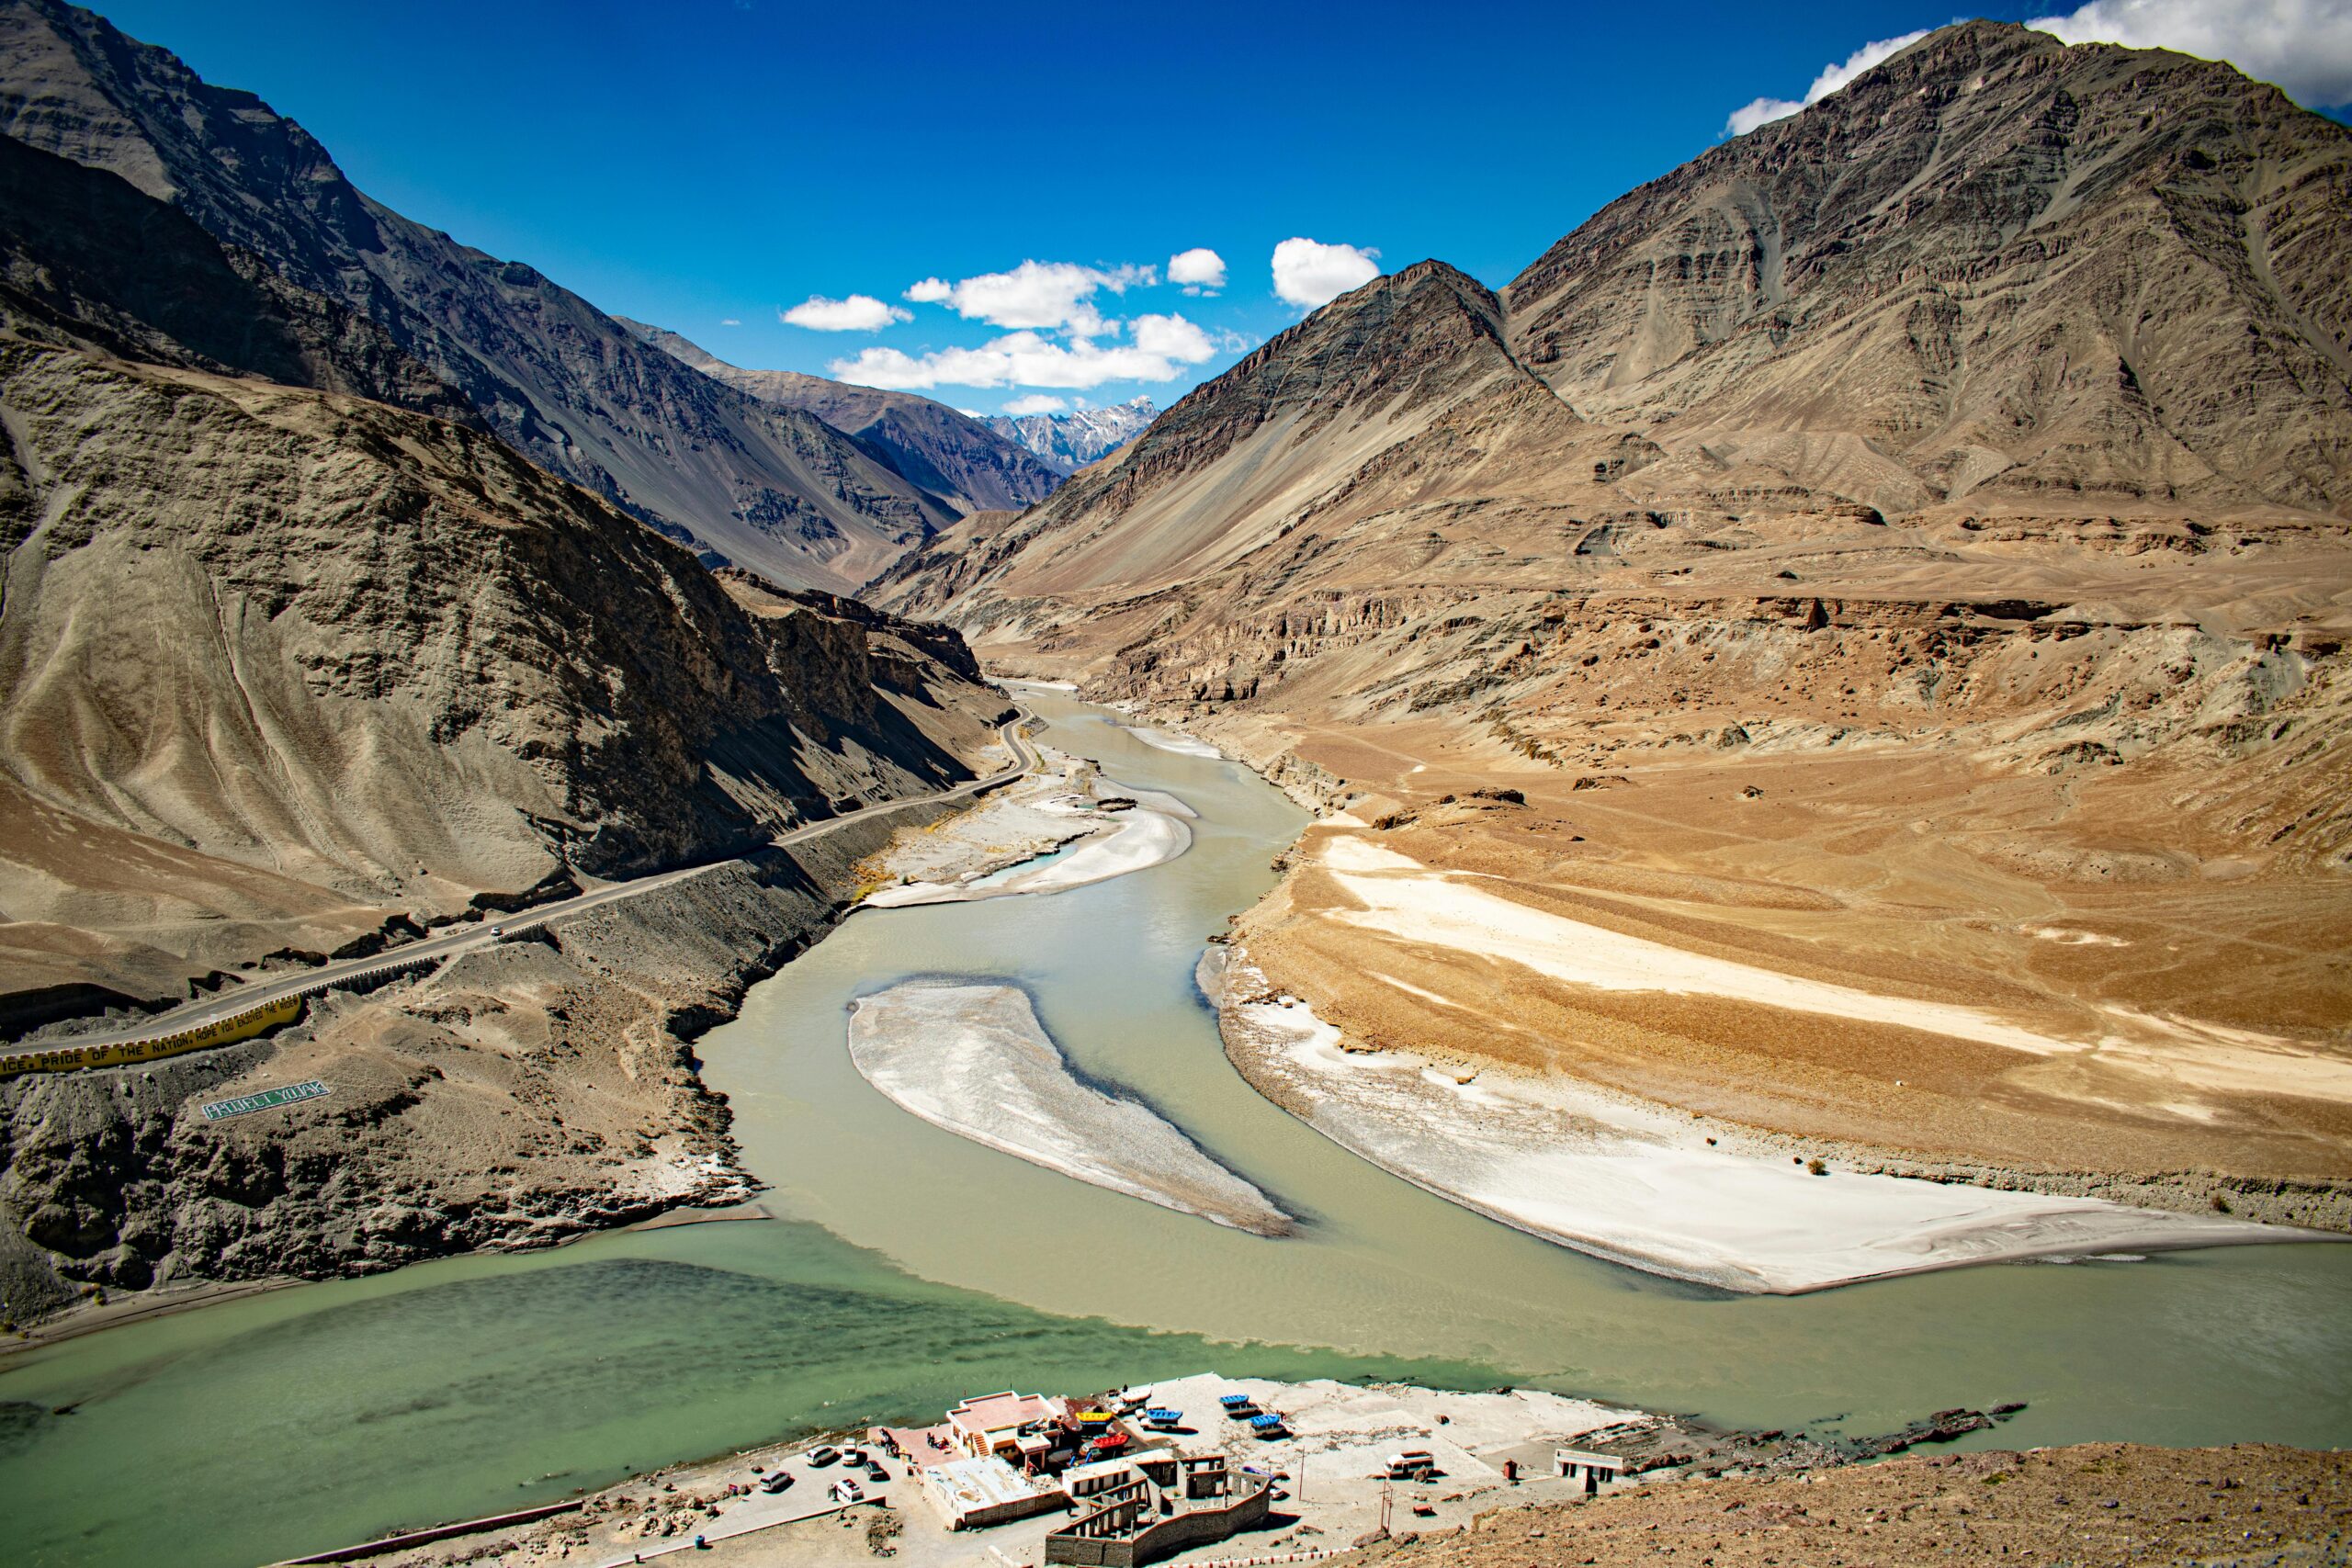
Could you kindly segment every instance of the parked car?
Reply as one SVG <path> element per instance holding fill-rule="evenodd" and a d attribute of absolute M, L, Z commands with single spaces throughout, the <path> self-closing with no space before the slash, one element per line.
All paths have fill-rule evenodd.
<path fill-rule="evenodd" d="M 763 1477 L 760 1482 L 761 1490 L 769 1494 L 780 1494 L 794 1485 L 796 1478 L 786 1471 L 778 1470 Z"/>
<path fill-rule="evenodd" d="M 808 1451 L 805 1457 L 808 1463 L 814 1467 L 820 1468 L 833 1464 L 841 1458 L 841 1450 L 830 1445 L 820 1445 Z"/>
<path fill-rule="evenodd" d="M 836 1502 L 854 1504 L 864 1500 L 865 1494 L 854 1479 L 844 1476 L 835 1482 L 829 1490 L 829 1495 Z"/>
<path fill-rule="evenodd" d="M 859 1447 L 848 1447 L 842 1450 L 841 1454 L 842 1461 L 853 1468 L 862 1468 L 867 1461 L 867 1454 Z"/>
<path fill-rule="evenodd" d="M 890 1479 L 889 1472 L 878 1461 L 869 1459 L 865 1465 L 865 1472 L 871 1480 L 878 1484 L 887 1483 Z"/>

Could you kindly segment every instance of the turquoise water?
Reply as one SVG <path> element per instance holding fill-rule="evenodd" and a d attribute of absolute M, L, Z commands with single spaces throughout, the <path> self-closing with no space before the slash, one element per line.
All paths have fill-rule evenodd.
<path fill-rule="evenodd" d="M 1229 1069 L 1189 975 L 1204 938 L 1272 883 L 1267 862 L 1305 819 L 1289 803 L 1237 767 L 1148 748 L 1068 700 L 1043 698 L 1051 743 L 1098 757 L 1122 783 L 1175 792 L 1202 812 L 1193 852 L 1163 867 L 1061 895 L 864 913 L 751 996 L 742 1015 L 699 1047 L 782 1223 L 719 1224 L 602 1237 L 549 1254 L 454 1260 L 253 1298 L 85 1337 L 0 1364 L 0 1563 L 247 1564 L 413 1525 L 543 1501 L 660 1464 L 853 1420 L 931 1415 L 959 1394 L 1011 1385 L 1078 1391 L 1205 1369 L 1269 1375 L 1401 1376 L 1460 1387 L 1517 1382 L 1768 1427 L 1882 1430 L 1943 1405 L 2030 1402 L 1996 1439 L 2010 1446 L 2098 1438 L 2352 1445 L 2352 1247 L 2259 1247 L 2111 1263 L 1974 1269 L 1796 1298 L 1731 1298 L 1610 1267 L 1492 1224 L 1365 1166 L 1260 1100 Z M 919 973 L 1003 977 L 1023 985 L 1081 1072 L 1140 1096 L 1306 1220 L 1296 1239 L 1252 1237 L 1072 1181 L 923 1124 L 871 1091 L 846 1061 L 848 999 Z"/>

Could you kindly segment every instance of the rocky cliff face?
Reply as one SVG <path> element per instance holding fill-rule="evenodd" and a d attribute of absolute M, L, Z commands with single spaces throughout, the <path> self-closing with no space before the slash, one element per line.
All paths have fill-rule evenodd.
<path fill-rule="evenodd" d="M 256 256 L 281 279 L 376 323 L 394 344 L 460 391 L 492 432 L 534 461 L 716 555 L 789 583 L 851 590 L 956 514 L 944 502 L 810 413 L 767 404 L 690 370 L 526 265 L 489 257 L 370 201 L 351 185 L 319 142 L 250 94 L 209 85 L 167 51 L 126 38 L 96 15 L 51 0 L 14 0 L 0 10 L 0 130 L 28 145 L 112 174 L 181 212 L 233 252 Z"/>
<path fill-rule="evenodd" d="M 1028 415 L 997 415 L 985 422 L 991 431 L 1026 448 L 1056 472 L 1066 475 L 1088 466 L 1128 442 L 1158 418 L 1159 411 L 1148 397 L 1142 396 L 1107 408 Z"/>
<path fill-rule="evenodd" d="M 623 322 L 640 337 L 683 363 L 769 404 L 811 413 L 878 454 L 897 471 L 966 514 L 985 510 L 1019 510 L 1050 495 L 1064 473 L 979 420 L 914 394 L 856 386 L 792 371 L 746 369 L 719 359 L 679 333 L 636 321 Z"/>

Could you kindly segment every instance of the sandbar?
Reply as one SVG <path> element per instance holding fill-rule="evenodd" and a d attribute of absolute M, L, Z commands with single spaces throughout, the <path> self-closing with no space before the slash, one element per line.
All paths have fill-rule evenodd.
<path fill-rule="evenodd" d="M 1294 1222 L 1254 1186 L 1215 1161 L 1170 1122 L 1140 1104 L 1114 1097 L 1082 1082 L 1070 1070 L 1023 991 L 1011 985 L 914 981 L 861 997 L 853 1005 L 848 1037 L 853 1062 L 867 1081 L 901 1108 L 949 1132 L 1080 1180 L 1263 1236 L 1287 1235 Z"/>

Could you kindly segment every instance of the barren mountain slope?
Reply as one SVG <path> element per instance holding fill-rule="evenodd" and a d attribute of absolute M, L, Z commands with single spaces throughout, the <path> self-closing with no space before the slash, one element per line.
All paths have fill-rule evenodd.
<path fill-rule="evenodd" d="M 461 390 L 502 439 L 554 473 L 574 479 L 705 548 L 792 584 L 853 589 L 956 513 L 875 455 L 808 413 L 770 406 L 692 371 L 524 264 L 498 261 L 375 204 L 353 187 L 316 140 L 248 93 L 208 85 L 166 51 L 129 39 L 95 14 L 49 0 L 13 0 L 0 7 L 0 130 L 33 146 L 120 175 L 140 190 L 176 207 L 227 246 L 258 255 L 287 279 L 374 320 L 401 346 Z"/>
<path fill-rule="evenodd" d="M 1436 263 L 1345 295 L 1178 404 L 1131 447 L 1023 515 L 967 518 L 878 585 L 886 603 L 952 619 L 999 668 L 1075 680 L 1217 740 L 1338 818 L 1238 933 L 1273 985 L 1306 995 L 1346 1035 L 1507 1071 L 1564 1071 L 1861 1160 L 2336 1224 L 2352 1216 L 2352 529 L 2344 513 L 2352 429 L 2340 309 L 2315 280 L 2352 273 L 2340 130 L 2216 66 L 1971 25 L 1946 30 L 1793 119 L 1655 182 L 1579 231 L 1636 238 L 1555 250 L 1498 301 Z M 1426 867 L 1425 910 L 1517 902 L 1540 951 L 1574 953 L 1612 934 L 1727 962 L 1699 989 L 1501 959 L 1496 933 L 1380 906 L 1404 874 L 1381 851 Z M 1809 238 L 1701 245 L 1743 201 L 1709 173 L 1754 162 L 1843 226 Z M 1883 998 L 1926 998 L 2016 1021 L 2007 1047 L 1881 1021 Z M 1780 974 L 1870 993 L 1840 1015 L 1772 1004 Z M 1946 340 L 1873 312 L 1932 287 L 1956 300 Z M 2209 230 L 2241 191 L 2258 196 L 2269 248 L 2224 245 Z M 1742 317 L 1740 266 L 1771 280 L 1772 299 Z M 1870 141 L 1939 105 L 1936 126 Z"/>
<path fill-rule="evenodd" d="M 810 603 L 774 615 L 751 615 L 686 552 L 472 431 L 356 400 L 188 372 L 99 362 L 77 354 L 0 339 L 0 420 L 10 438 L 0 473 L 16 520 L 0 634 L 1 909 L 0 992 L 67 973 L 142 998 L 176 992 L 184 978 L 287 948 L 323 953 L 404 915 L 422 921 L 575 871 L 606 876 L 738 852 L 838 800 L 931 788 L 965 772 L 949 746 L 978 744 L 996 699 L 889 634 Z M 946 706 L 893 703 L 944 687 Z"/>
<path fill-rule="evenodd" d="M 1046 498 L 1060 481 L 1061 473 L 982 422 L 947 406 L 912 394 L 854 385 L 792 371 L 747 369 L 727 363 L 675 332 L 624 320 L 623 325 L 683 363 L 772 405 L 805 411 L 882 454 L 896 470 L 963 513 L 1023 507 Z"/>
<path fill-rule="evenodd" d="M 366 318 L 286 281 L 249 253 L 225 251 L 188 218 L 119 178 L 0 136 L 0 320 L 15 333 L 122 358 L 237 374 L 359 396 L 480 427 L 471 405 Z"/>
<path fill-rule="evenodd" d="M 1971 505 L 2196 502 L 2209 510 L 2263 501 L 2342 513 L 2352 502 L 2352 304 L 2343 285 L 2352 244 L 2352 132 L 2222 64 L 2162 51 L 2066 45 L 2018 27 L 1978 22 L 1938 31 L 1806 112 L 1730 141 L 1604 209 L 1528 267 L 1509 289 L 1515 352 L 1589 418 L 1637 420 L 1679 459 L 1630 491 L 1721 491 L 1721 470 L 1747 463 L 1894 513 L 1967 498 Z"/>

